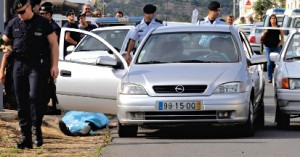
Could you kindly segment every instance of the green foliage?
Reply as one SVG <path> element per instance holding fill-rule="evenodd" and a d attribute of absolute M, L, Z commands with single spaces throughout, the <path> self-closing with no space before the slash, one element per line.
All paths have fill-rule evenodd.
<path fill-rule="evenodd" d="M 96 0 L 95 8 L 99 8 L 102 13 L 109 14 L 113 16 L 116 11 L 123 11 L 124 15 L 131 16 L 143 16 L 143 10 L 144 5 L 151 3 L 157 6 L 156 17 L 161 20 L 175 21 L 186 22 L 190 22 L 191 20 L 192 11 L 196 8 L 199 10 L 199 19 L 206 17 L 208 12 L 207 6 L 211 0 L 163 0 L 165 1 L 159 0 L 142 0 L 144 1 L 136 0 L 105 0 L 106 5 L 103 4 L 103 0 Z M 221 4 L 221 16 L 226 16 L 232 14 L 233 6 L 233 0 L 218 0 Z M 236 11 L 238 11 L 238 6 L 236 6 Z"/>
<path fill-rule="evenodd" d="M 260 15 L 265 15 L 266 11 L 271 8 L 285 8 L 285 0 L 268 0 L 270 1 L 262 0 L 257 0 L 256 3 L 253 4 L 253 8 L 255 11 L 256 12 Z"/>

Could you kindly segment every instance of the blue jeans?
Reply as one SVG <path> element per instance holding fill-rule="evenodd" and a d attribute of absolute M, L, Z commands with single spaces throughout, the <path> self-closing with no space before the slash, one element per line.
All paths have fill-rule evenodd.
<path fill-rule="evenodd" d="M 280 53 L 281 49 L 280 47 L 265 47 L 267 58 L 267 74 L 268 80 L 272 80 L 272 76 L 274 68 L 274 64 L 270 59 L 270 54 L 271 52 L 275 52 Z"/>

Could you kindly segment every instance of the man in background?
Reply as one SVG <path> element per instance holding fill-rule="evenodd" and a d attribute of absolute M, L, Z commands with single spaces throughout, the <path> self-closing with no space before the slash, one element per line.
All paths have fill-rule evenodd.
<path fill-rule="evenodd" d="M 119 11 L 118 11 L 115 13 L 115 17 L 118 18 L 123 17 L 123 12 Z"/>
<path fill-rule="evenodd" d="M 90 31 L 98 27 L 92 24 L 89 24 L 86 20 L 86 15 L 84 13 L 79 15 L 78 14 L 77 21 L 79 21 L 80 25 L 79 29 L 86 30 L 86 31 Z"/>
<path fill-rule="evenodd" d="M 49 2 L 46 2 L 42 4 L 40 8 L 39 14 L 43 16 L 49 20 L 49 22 L 54 30 L 56 34 L 58 39 L 59 39 L 61 30 L 60 26 L 52 19 L 53 11 L 53 4 Z"/>
<path fill-rule="evenodd" d="M 146 4 L 143 9 L 144 13 L 144 17 L 142 21 L 135 27 L 134 31 L 131 32 L 130 36 L 130 40 L 128 45 L 127 50 L 123 55 L 129 65 L 130 61 L 131 63 L 131 56 L 130 54 L 134 47 L 136 42 L 140 43 L 148 32 L 152 29 L 162 26 L 162 22 L 159 20 L 155 19 L 156 6 L 155 6 L 151 4 Z"/>
<path fill-rule="evenodd" d="M 221 6 L 219 2 L 217 1 L 211 1 L 208 6 L 208 16 L 203 19 L 202 18 L 199 22 L 200 25 L 207 25 L 222 24 L 226 24 L 226 23 L 223 19 L 219 18 L 220 12 L 220 8 Z"/>
<path fill-rule="evenodd" d="M 228 25 L 233 25 L 234 21 L 234 16 L 233 15 L 229 15 L 228 17 L 227 15 L 226 22 Z"/>

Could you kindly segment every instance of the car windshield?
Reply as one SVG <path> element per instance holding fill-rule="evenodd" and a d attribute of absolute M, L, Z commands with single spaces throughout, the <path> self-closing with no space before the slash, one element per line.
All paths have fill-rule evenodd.
<path fill-rule="evenodd" d="M 238 62 L 239 55 L 234 41 L 232 35 L 229 33 L 220 33 L 216 32 L 214 33 L 200 32 L 173 33 L 154 34 L 149 37 L 143 47 L 141 51 L 138 55 L 137 64 L 149 64 L 182 63 L 229 63 Z"/>
<path fill-rule="evenodd" d="M 299 60 L 300 58 L 300 35 L 298 32 L 296 35 L 295 33 L 292 37 L 291 41 L 289 43 L 288 49 L 285 55 L 285 59 L 286 61 L 289 60 Z"/>

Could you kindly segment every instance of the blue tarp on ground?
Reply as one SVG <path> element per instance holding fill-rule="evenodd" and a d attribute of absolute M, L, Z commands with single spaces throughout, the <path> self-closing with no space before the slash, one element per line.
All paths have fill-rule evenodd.
<path fill-rule="evenodd" d="M 92 130 L 99 129 L 105 127 L 109 122 L 109 120 L 104 114 L 100 113 L 89 112 L 75 111 L 68 111 L 63 117 L 60 123 L 60 127 L 61 131 L 68 135 L 85 135 L 92 134 Z"/>

